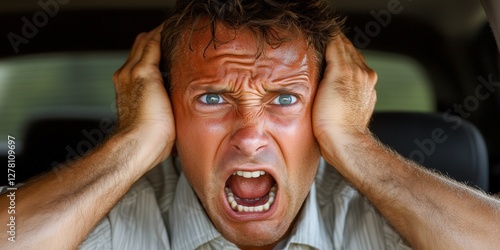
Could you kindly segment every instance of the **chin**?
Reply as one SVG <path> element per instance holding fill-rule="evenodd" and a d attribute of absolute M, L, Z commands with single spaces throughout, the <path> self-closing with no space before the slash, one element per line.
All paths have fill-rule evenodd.
<path fill-rule="evenodd" d="M 286 211 L 285 214 L 278 213 L 285 216 L 278 216 L 275 218 L 265 220 L 245 221 L 246 222 L 232 220 L 225 218 L 219 213 L 208 215 L 216 228 L 226 240 L 233 243 L 241 249 L 251 249 L 257 247 L 267 249 L 272 249 L 282 240 L 288 236 L 295 220 L 296 214 L 299 211 Z"/>
<path fill-rule="evenodd" d="M 281 229 L 274 227 L 267 227 L 263 228 L 262 226 L 249 227 L 247 226 L 245 230 L 241 230 L 228 227 L 218 228 L 219 231 L 225 239 L 235 244 L 240 248 L 266 247 L 267 246 L 271 249 L 281 241 L 284 237 L 288 231 L 288 227 Z"/>

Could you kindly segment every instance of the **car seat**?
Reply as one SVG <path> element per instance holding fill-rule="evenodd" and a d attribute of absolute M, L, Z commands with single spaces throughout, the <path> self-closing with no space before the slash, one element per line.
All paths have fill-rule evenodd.
<path fill-rule="evenodd" d="M 457 180 L 482 189 L 488 192 L 488 163 L 487 152 L 484 140 L 479 131 L 470 123 L 457 117 L 452 118 L 437 114 L 411 113 L 392 113 L 375 113 L 372 118 L 371 127 L 372 132 L 384 143 L 402 155 L 415 161 L 428 168 L 436 170 Z M 109 124 L 102 124 L 111 121 L 112 114 L 100 114 L 85 112 L 60 112 L 47 115 L 39 116 L 30 123 L 27 128 L 23 145 L 22 180 L 41 173 L 56 166 L 60 163 L 79 157 L 98 144 L 110 133 Z"/>
<path fill-rule="evenodd" d="M 19 157 L 18 177 L 16 181 L 20 182 L 58 166 L 68 160 L 74 160 L 83 155 L 100 143 L 112 132 L 114 124 L 114 114 L 110 112 L 103 112 L 98 110 L 75 108 L 68 108 L 56 110 L 40 112 L 33 116 L 24 129 L 24 137 L 22 145 L 21 157 Z"/>
<path fill-rule="evenodd" d="M 488 179 L 489 169 L 487 151 L 485 142 L 480 132 L 475 126 L 459 117 L 448 114 L 439 114 L 396 112 L 381 112 L 373 115 L 370 129 L 382 142 L 395 150 L 400 154 L 428 168 L 436 170 L 456 180 L 481 189 L 488 192 Z"/>

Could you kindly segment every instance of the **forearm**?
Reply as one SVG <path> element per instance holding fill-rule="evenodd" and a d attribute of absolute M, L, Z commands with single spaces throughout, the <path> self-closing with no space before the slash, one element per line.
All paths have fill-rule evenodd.
<path fill-rule="evenodd" d="M 141 142 L 138 138 L 142 138 L 137 134 L 128 133 L 115 135 L 86 156 L 74 162 L 68 163 L 20 188 L 16 191 L 16 245 L 28 249 L 36 248 L 45 249 L 75 249 L 91 230 L 127 191 L 134 182 L 155 164 L 157 160 L 148 158 L 148 153 L 154 154 L 151 149 L 141 148 Z M 2 195 L 0 208 L 5 209 L 9 206 L 6 195 Z M 8 212 L 3 211 L 1 221 L 7 221 Z M 11 242 L 4 240 L 0 244 L 7 244 Z"/>
<path fill-rule="evenodd" d="M 337 168 L 360 192 L 364 194 L 393 226 L 414 246 L 419 249 L 451 249 L 470 248 L 485 249 L 498 247 L 500 241 L 496 233 L 500 224 L 500 205 L 499 201 L 456 182 L 425 169 L 404 159 L 381 144 L 370 136 L 360 132 L 353 136 L 351 132 L 336 136 L 330 135 L 329 142 L 337 142 L 326 145 L 323 154 L 327 160 Z"/>

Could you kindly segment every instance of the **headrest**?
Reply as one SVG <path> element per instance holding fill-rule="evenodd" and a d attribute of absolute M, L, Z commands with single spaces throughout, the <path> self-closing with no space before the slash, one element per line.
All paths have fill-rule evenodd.
<path fill-rule="evenodd" d="M 39 114 L 35 115 L 27 124 L 24 130 L 24 135 L 22 152 L 21 177 L 29 178 L 55 167 L 60 163 L 80 157 L 99 144 L 112 132 L 114 124 L 114 114 L 110 113 L 84 111 L 80 109 L 66 109 L 68 110 Z"/>
<path fill-rule="evenodd" d="M 488 181 L 489 169 L 487 151 L 483 137 L 475 126 L 457 116 L 446 114 L 409 113 L 397 112 L 388 112 L 386 113 L 375 113 L 372 118 L 371 127 L 372 132 L 385 144 L 396 150 L 400 154 L 430 169 L 434 169 L 459 181 L 488 191 Z"/>

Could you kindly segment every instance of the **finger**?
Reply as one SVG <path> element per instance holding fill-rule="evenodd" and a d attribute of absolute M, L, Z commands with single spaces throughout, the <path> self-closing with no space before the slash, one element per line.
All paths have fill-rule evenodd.
<path fill-rule="evenodd" d="M 373 69 L 371 69 L 368 65 L 364 56 L 361 50 L 357 49 L 352 43 L 346 36 L 342 35 L 342 39 L 344 43 L 345 48 L 347 52 L 346 53 L 350 55 L 351 61 L 355 63 L 357 66 L 371 74 L 372 74 Z"/>
<path fill-rule="evenodd" d="M 361 51 L 362 50 L 357 49 L 347 37 L 343 34 L 342 33 L 341 37 L 344 44 L 345 49 L 347 53 L 351 56 L 354 62 L 361 66 L 365 64 L 365 59 Z"/>
<path fill-rule="evenodd" d="M 138 34 L 135 39 L 134 43 L 131 50 L 129 54 L 129 58 L 133 57 L 133 55 L 137 54 L 138 49 L 139 51 L 141 41 L 147 34 L 147 32 L 143 32 L 139 34 Z"/>
<path fill-rule="evenodd" d="M 144 40 L 148 33 L 144 32 L 137 35 L 131 50 L 127 59 L 120 69 L 117 71 L 122 71 L 127 72 L 137 63 L 142 56 L 143 48 L 144 48 L 145 40 Z"/>
<path fill-rule="evenodd" d="M 158 36 L 158 38 L 161 34 L 162 28 L 163 28 L 163 24 L 162 24 L 158 26 L 149 32 L 147 34 L 145 38 L 146 42 L 147 41 L 154 39 Z"/>
<path fill-rule="evenodd" d="M 356 63 L 354 62 L 351 54 L 346 47 L 345 40 L 345 35 L 341 34 L 332 39 L 327 46 L 325 54 L 325 58 L 326 66 L 325 71 L 323 76 L 323 80 L 331 84 L 346 83 L 351 82 L 353 76 L 353 67 Z"/>
<path fill-rule="evenodd" d="M 339 35 L 334 37 L 328 44 L 325 53 L 325 60 L 327 65 L 331 64 L 335 64 L 336 62 L 340 60 L 345 59 L 345 50 L 342 36 L 344 35 L 342 34 Z"/>
<path fill-rule="evenodd" d="M 132 67 L 142 58 L 144 50 L 145 47 L 148 42 L 149 41 L 155 38 L 155 36 L 158 36 L 158 40 L 159 42 L 159 37 L 163 28 L 163 24 L 162 24 L 149 32 L 145 33 L 142 33 L 137 36 L 133 46 L 130 54 L 124 66 L 124 68 L 128 68 Z"/>
<path fill-rule="evenodd" d="M 149 35 L 151 35 L 150 39 L 147 41 L 143 49 L 142 58 L 141 56 L 140 62 L 148 64 L 159 65 L 159 64 L 161 57 L 160 39 L 161 35 L 161 29 L 160 31 L 156 30 Z"/>

